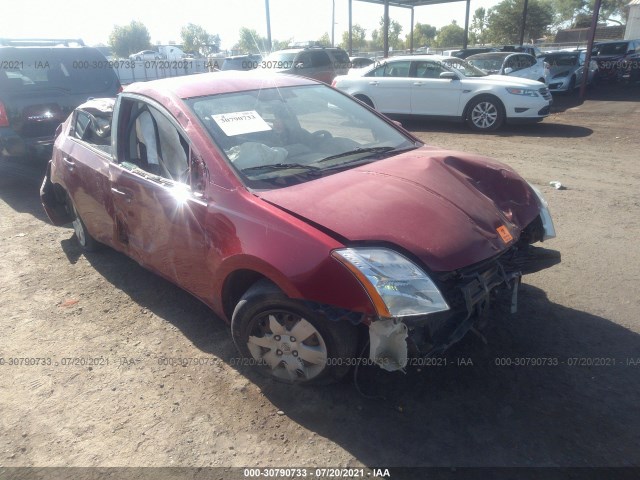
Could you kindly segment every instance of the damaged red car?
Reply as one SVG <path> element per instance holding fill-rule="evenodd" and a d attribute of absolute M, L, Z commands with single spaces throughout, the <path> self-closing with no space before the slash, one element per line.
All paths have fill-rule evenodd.
<path fill-rule="evenodd" d="M 490 305 L 503 302 L 516 309 L 521 276 L 559 263 L 560 253 L 532 245 L 556 235 L 550 214 L 543 196 L 509 167 L 484 157 L 427 146 L 393 122 L 345 94 L 313 80 L 287 75 L 267 76 L 232 72 L 197 75 L 130 85 L 115 99 L 93 100 L 77 108 L 61 127 L 41 190 L 42 204 L 55 225 L 73 224 L 78 242 L 87 251 L 107 244 L 191 293 L 229 323 L 238 352 L 276 379 L 298 383 L 338 380 L 361 357 L 389 371 L 405 369 L 408 357 L 438 355 L 484 319 Z"/>

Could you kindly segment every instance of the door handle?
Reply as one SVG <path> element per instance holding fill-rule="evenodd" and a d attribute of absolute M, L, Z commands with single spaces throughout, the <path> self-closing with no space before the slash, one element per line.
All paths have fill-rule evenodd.
<path fill-rule="evenodd" d="M 370 81 L 369 83 L 370 85 L 374 85 L 374 86 L 378 85 L 379 82 L 377 81 Z"/>
<path fill-rule="evenodd" d="M 73 160 L 66 156 L 63 156 L 62 159 L 69 171 L 73 171 L 75 168 L 75 163 Z"/>
<path fill-rule="evenodd" d="M 413 85 L 415 86 L 419 86 L 423 85 L 423 82 L 414 82 Z"/>
<path fill-rule="evenodd" d="M 116 194 L 116 195 L 124 197 L 124 199 L 127 203 L 131 203 L 133 196 L 129 193 L 116 189 L 118 188 L 112 187 L 111 189 L 112 193 Z"/>

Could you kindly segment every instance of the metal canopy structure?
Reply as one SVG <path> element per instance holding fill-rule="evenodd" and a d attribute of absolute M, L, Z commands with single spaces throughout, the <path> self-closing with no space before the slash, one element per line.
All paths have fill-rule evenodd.
<path fill-rule="evenodd" d="M 470 15 L 470 0 L 358 0 L 358 1 L 377 4 L 384 5 L 384 56 L 388 58 L 389 52 L 388 38 L 389 24 L 389 6 L 407 8 L 411 10 L 410 51 L 413 54 L 414 7 L 466 1 L 465 25 L 464 32 L 463 48 L 467 48 L 468 44 L 469 17 Z M 349 0 L 349 54 L 352 55 L 352 0 Z M 527 12 L 528 0 L 524 0 L 523 16 L 520 34 L 520 44 L 523 43 Z"/>
<path fill-rule="evenodd" d="M 384 42 L 384 57 L 388 57 L 389 53 L 388 35 L 389 31 L 389 6 L 411 9 L 411 25 L 409 37 L 410 39 L 410 52 L 413 53 L 414 7 L 466 1 L 466 10 L 464 36 L 463 48 L 467 48 L 470 5 L 470 0 L 357 0 L 363 2 L 384 5 L 384 26 L 383 30 Z M 349 55 L 352 55 L 352 0 L 349 0 Z"/>

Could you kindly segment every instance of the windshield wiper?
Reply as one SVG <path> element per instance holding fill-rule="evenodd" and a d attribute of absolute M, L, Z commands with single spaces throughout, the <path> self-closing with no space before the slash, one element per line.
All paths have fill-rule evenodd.
<path fill-rule="evenodd" d="M 357 154 L 362 153 L 381 153 L 390 151 L 395 150 L 395 147 L 387 146 L 382 147 L 369 147 L 363 148 L 361 147 L 338 154 L 323 158 L 315 163 L 320 163 L 335 159 Z"/>
<path fill-rule="evenodd" d="M 309 165 L 302 164 L 298 163 L 277 163 L 275 164 L 268 164 L 249 167 L 242 169 L 241 168 L 242 172 L 247 172 L 263 170 L 274 170 L 297 169 L 303 169 L 309 171 L 316 171 L 321 170 L 320 167 Z"/>

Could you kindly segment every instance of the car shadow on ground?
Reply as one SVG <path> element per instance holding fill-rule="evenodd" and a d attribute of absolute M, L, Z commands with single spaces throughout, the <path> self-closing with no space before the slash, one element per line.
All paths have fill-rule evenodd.
<path fill-rule="evenodd" d="M 39 195 L 39 190 L 46 171 L 47 161 L 30 159 L 22 160 L 4 159 L 0 161 L 0 197 L 14 210 L 21 213 L 27 213 L 43 221 L 49 222 L 40 202 Z"/>
<path fill-rule="evenodd" d="M 398 117 L 404 128 L 412 132 L 422 132 L 426 133 L 433 132 L 450 133 L 476 135 L 480 138 L 484 138 L 493 136 L 512 137 L 516 136 L 529 137 L 543 137 L 550 138 L 554 137 L 567 138 L 578 138 L 590 136 L 593 132 L 590 128 L 574 125 L 570 125 L 554 123 L 546 123 L 543 121 L 539 123 L 524 125 L 513 125 L 507 124 L 493 132 L 480 133 L 470 130 L 466 125 L 456 122 L 445 122 L 433 120 L 412 118 L 410 119 Z"/>
<path fill-rule="evenodd" d="M 486 334 L 488 345 L 472 334 L 448 351 L 447 356 L 429 366 L 409 368 L 406 374 L 384 372 L 374 366 L 359 369 L 356 389 L 353 374 L 338 385 L 311 387 L 288 386 L 265 378 L 252 367 L 232 367 L 258 386 L 276 407 L 301 426 L 340 445 L 363 464 L 373 466 L 637 466 L 640 462 L 640 416 L 636 415 L 640 397 L 640 336 L 605 318 L 550 302 L 544 291 L 532 286 L 522 285 L 520 313 L 512 315 L 498 313 Z M 177 327 L 204 354 L 216 355 L 228 364 L 237 356 L 226 324 L 195 298 L 111 249 L 84 255 L 100 274 L 140 305 Z"/>

